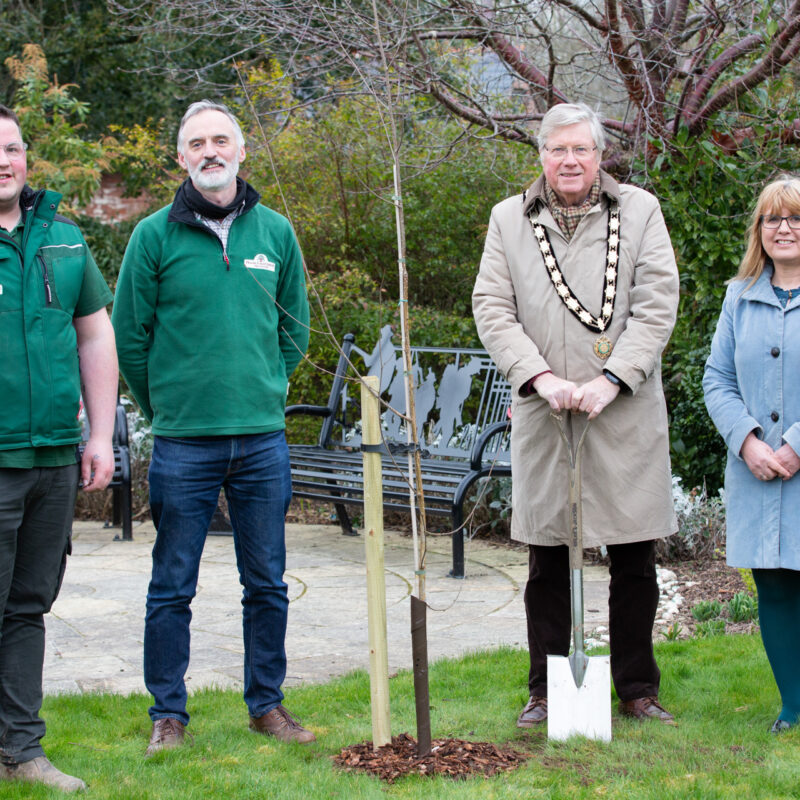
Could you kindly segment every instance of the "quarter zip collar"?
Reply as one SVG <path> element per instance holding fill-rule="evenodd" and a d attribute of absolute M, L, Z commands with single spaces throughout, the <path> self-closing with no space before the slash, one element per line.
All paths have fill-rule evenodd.
<path fill-rule="evenodd" d="M 206 228 L 195 218 L 195 214 L 186 201 L 182 186 L 177 190 L 167 218 L 169 222 L 178 222 L 198 227 Z M 245 185 L 244 201 L 242 214 L 246 213 L 258 203 L 260 199 L 259 193 L 247 182 L 243 181 Z"/>
<path fill-rule="evenodd" d="M 230 271 L 230 261 L 228 256 L 226 244 L 214 230 L 198 219 L 196 211 L 192 209 L 187 201 L 185 188 L 190 179 L 187 179 L 178 189 L 167 217 L 167 221 L 173 223 L 181 223 L 204 231 L 218 241 L 222 249 L 223 261 L 227 271 Z M 241 181 L 244 185 L 244 198 L 239 216 L 245 214 L 259 202 L 261 195 L 247 182 L 237 177 L 237 181 Z"/>

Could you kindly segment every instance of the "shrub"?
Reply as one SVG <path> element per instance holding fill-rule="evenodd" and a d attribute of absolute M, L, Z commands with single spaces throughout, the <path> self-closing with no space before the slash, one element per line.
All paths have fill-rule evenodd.
<path fill-rule="evenodd" d="M 732 622 L 746 622 L 757 618 L 758 609 L 756 599 L 745 592 L 737 592 L 726 605 L 725 609 L 728 617 Z"/>
<path fill-rule="evenodd" d="M 748 594 L 755 598 L 757 595 L 757 588 L 752 574 L 752 570 L 747 568 L 739 568 L 738 570 L 746 587 Z"/>
<path fill-rule="evenodd" d="M 693 607 L 691 612 L 693 617 L 699 622 L 704 622 L 719 618 L 722 612 L 722 604 L 716 600 L 701 600 Z"/>
<path fill-rule="evenodd" d="M 720 618 L 714 618 L 702 622 L 697 625 L 695 629 L 695 636 L 698 638 L 710 638 L 715 636 L 724 635 L 726 624 L 724 619 Z"/>
<path fill-rule="evenodd" d="M 656 547 L 657 559 L 661 562 L 667 562 L 708 559 L 723 546 L 725 539 L 725 514 L 722 496 L 709 497 L 705 489 L 695 488 L 687 492 L 682 489 L 680 476 L 672 476 L 673 498 L 679 530 L 671 536 L 658 541 Z"/>
<path fill-rule="evenodd" d="M 114 288 L 127 244 L 134 227 L 140 218 L 111 223 L 106 223 L 95 218 L 83 215 L 75 217 L 77 224 L 84 236 L 92 254 L 97 264 L 110 287 Z"/>
<path fill-rule="evenodd" d="M 274 130 L 267 127 L 265 134 L 273 137 L 268 149 L 257 147 L 264 137 L 259 124 L 247 139 L 252 144 L 243 167 L 268 204 L 282 213 L 290 214 L 309 268 L 317 273 L 356 267 L 385 289 L 388 297 L 398 299 L 395 211 L 392 201 L 392 163 L 387 151 L 383 117 L 373 103 L 353 95 L 318 108 L 314 115 L 295 114 Z M 465 135 L 457 124 L 437 120 L 435 115 L 422 114 L 415 118 L 406 118 L 403 125 L 403 203 L 406 225 L 406 261 L 409 275 L 408 292 L 412 302 L 471 317 L 471 292 L 481 255 L 492 206 L 530 183 L 540 167 L 527 148 Z"/>
<path fill-rule="evenodd" d="M 33 187 L 46 187 L 63 195 L 61 213 L 69 213 L 69 209 L 88 203 L 98 188 L 102 171 L 110 165 L 101 143 L 82 139 L 89 107 L 74 96 L 75 86 L 50 80 L 46 57 L 40 45 L 30 43 L 23 45 L 21 57 L 9 56 L 4 63 L 16 84 L 14 106 L 19 118 L 21 128 L 30 147 L 28 157 L 28 180 Z"/>
<path fill-rule="evenodd" d="M 675 328 L 663 360 L 664 385 L 669 412 L 673 468 L 689 486 L 704 485 L 713 493 L 722 485 L 726 451 L 722 438 L 718 435 L 706 411 L 701 386 L 704 365 L 725 292 L 725 282 L 735 274 L 746 244 L 746 225 L 760 188 L 779 171 L 795 172 L 800 161 L 797 148 L 768 137 L 754 128 L 754 141 L 743 141 L 733 154 L 726 151 L 711 139 L 694 139 L 685 128 L 674 138 L 672 152 L 665 151 L 661 142 L 651 142 L 651 153 L 660 153 L 650 165 L 642 163 L 635 181 L 658 196 L 676 253 L 680 276 L 680 304 Z"/>
<path fill-rule="evenodd" d="M 468 499 L 473 505 L 472 512 L 468 515 L 466 523 L 470 538 L 475 536 L 482 532 L 488 532 L 509 535 L 512 508 L 511 501 L 512 482 L 510 477 L 493 478 L 489 477 L 483 477 L 477 481 L 474 487 L 474 492 Z"/>

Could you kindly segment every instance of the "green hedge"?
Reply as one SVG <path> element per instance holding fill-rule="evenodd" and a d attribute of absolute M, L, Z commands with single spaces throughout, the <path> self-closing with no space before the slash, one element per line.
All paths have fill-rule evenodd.
<path fill-rule="evenodd" d="M 727 153 L 712 141 L 691 139 L 684 130 L 678 138 L 679 151 L 670 155 L 663 153 L 656 158 L 654 165 L 638 181 L 659 198 L 678 261 L 681 293 L 677 323 L 664 357 L 664 381 L 670 420 L 673 471 L 681 477 L 685 487 L 705 485 L 712 495 L 723 484 L 726 449 L 705 408 L 702 389 L 703 371 L 728 281 L 735 275 L 746 245 L 746 231 L 751 213 L 761 189 L 780 172 L 797 170 L 799 163 L 796 149 L 782 146 L 778 141 L 744 142 L 735 153 Z"/>

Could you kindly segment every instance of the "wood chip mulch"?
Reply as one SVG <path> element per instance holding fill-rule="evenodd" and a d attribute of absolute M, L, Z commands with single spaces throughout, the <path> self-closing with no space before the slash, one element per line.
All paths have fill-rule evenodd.
<path fill-rule="evenodd" d="M 404 733 L 392 738 L 392 743 L 374 750 L 371 741 L 346 747 L 334 758 L 334 762 L 345 771 L 370 773 L 390 784 L 409 774 L 428 776 L 443 775 L 456 779 L 464 779 L 473 775 L 493 776 L 499 772 L 511 770 L 521 765 L 530 756 L 507 747 L 502 747 L 486 742 L 473 742 L 450 738 L 432 740 L 432 753 L 422 758 L 417 757 L 417 743 L 410 735 Z"/>

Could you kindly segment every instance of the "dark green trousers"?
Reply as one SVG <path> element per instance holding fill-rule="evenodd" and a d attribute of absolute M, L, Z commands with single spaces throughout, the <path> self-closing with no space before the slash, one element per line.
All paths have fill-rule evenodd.
<path fill-rule="evenodd" d="M 782 708 L 778 718 L 792 724 L 800 723 L 800 571 L 785 569 L 752 569 L 758 593 L 759 619 L 763 643 L 782 699 Z"/>
<path fill-rule="evenodd" d="M 79 475 L 78 464 L 68 466 L 25 469 L 0 468 L 0 610 L 3 614 L 0 632 L 0 758 L 5 763 L 23 763 L 44 754 L 40 742 L 45 733 L 45 723 L 39 716 L 42 700 L 42 673 L 45 639 L 44 614 L 49 611 L 59 591 L 69 549 L 72 519 Z"/>

